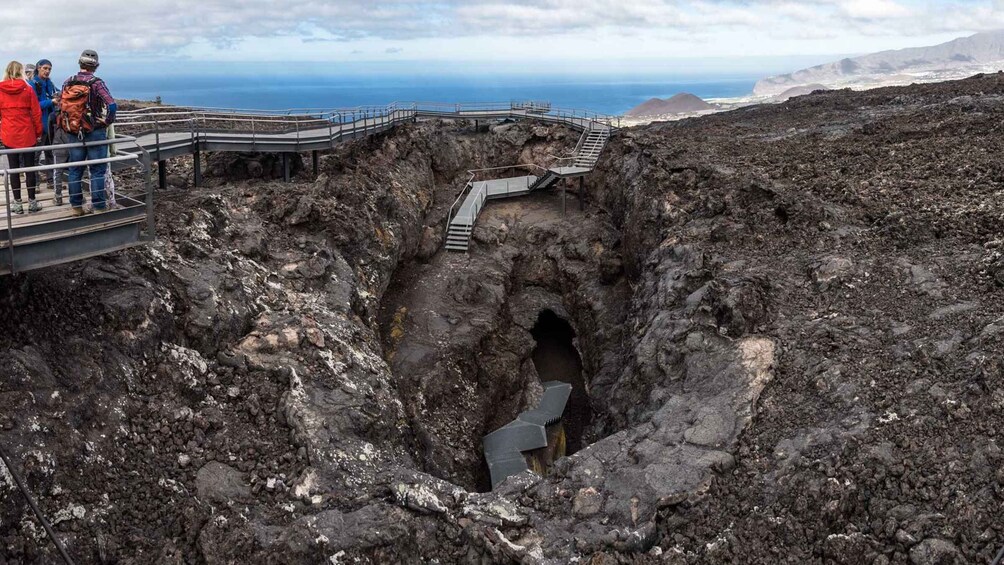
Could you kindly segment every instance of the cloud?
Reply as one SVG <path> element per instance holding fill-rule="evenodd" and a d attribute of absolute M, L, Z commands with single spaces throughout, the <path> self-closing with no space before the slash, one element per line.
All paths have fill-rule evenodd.
<path fill-rule="evenodd" d="M 849 17 L 855 19 L 873 20 L 906 18 L 914 14 L 913 12 L 905 6 L 891 0 L 851 0 L 841 3 L 841 10 Z"/>
<path fill-rule="evenodd" d="M 46 28 L 59 33 L 39 33 L 36 25 L 4 26 L 4 44 L 34 51 L 72 51 L 89 47 L 113 50 L 147 51 L 170 50 L 202 40 L 223 47 L 246 38 L 303 34 L 306 27 L 322 30 L 325 34 L 315 39 L 348 40 L 370 37 L 420 37 L 428 34 L 428 20 L 437 17 L 436 5 L 420 6 L 413 3 L 377 3 L 361 0 L 340 0 L 336 2 L 317 0 L 290 0 L 283 2 L 268 0 L 177 0 L 170 2 L 159 0 L 87 0 L 87 12 L 105 16 L 87 19 L 86 25 L 80 25 L 80 13 L 67 9 L 65 0 L 32 0 L 32 2 L 3 2 L 0 6 L 0 19 L 10 22 L 37 22 L 43 14 Z"/>
<path fill-rule="evenodd" d="M 663 37 L 712 37 L 737 29 L 764 31 L 773 36 L 817 37 L 821 34 L 884 33 L 896 36 L 983 30 L 1004 26 L 1004 0 L 956 0 L 952 2 L 922 2 L 914 0 L 439 0 L 430 2 L 365 0 L 175 0 L 167 3 L 160 0 L 87 0 L 87 13 L 104 15 L 89 19 L 81 26 L 79 12 L 66 9 L 66 0 L 34 0 L 0 3 L 0 22 L 35 22 L 44 19 L 44 27 L 59 33 L 39 33 L 36 25 L 16 25 L 4 27 L 4 44 L 33 53 L 77 52 L 82 49 L 156 53 L 173 52 L 192 44 L 210 44 L 221 50 L 229 49 L 245 40 L 266 37 L 299 37 L 303 43 L 346 41 L 402 41 L 433 38 L 480 37 L 488 33 L 515 37 L 617 34 L 632 37 L 643 31 Z"/>
<path fill-rule="evenodd" d="M 405 50 L 404 49 L 399 47 L 390 47 L 383 51 L 387 54 L 397 54 L 401 53 Z"/>

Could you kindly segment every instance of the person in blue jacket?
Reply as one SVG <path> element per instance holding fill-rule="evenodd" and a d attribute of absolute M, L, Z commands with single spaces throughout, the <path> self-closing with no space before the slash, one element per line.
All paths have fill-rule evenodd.
<path fill-rule="evenodd" d="M 35 66 L 35 76 L 28 82 L 33 88 L 38 99 L 42 112 L 43 136 L 40 145 L 52 145 L 54 141 L 55 128 L 54 120 L 59 98 L 55 85 L 50 79 L 52 68 L 51 62 L 46 59 L 40 59 Z M 50 170 L 48 174 L 48 182 L 55 194 L 54 205 L 62 205 L 62 188 L 57 181 L 61 181 L 60 171 Z M 43 151 L 46 164 L 52 164 L 54 160 L 53 151 Z"/>

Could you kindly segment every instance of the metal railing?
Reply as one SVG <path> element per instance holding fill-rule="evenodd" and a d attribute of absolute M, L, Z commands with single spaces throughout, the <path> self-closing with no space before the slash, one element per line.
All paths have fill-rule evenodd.
<path fill-rule="evenodd" d="M 14 273 L 25 269 L 18 269 L 18 249 L 48 241 L 54 241 L 131 224 L 146 224 L 146 234 L 131 244 L 138 244 L 152 241 L 155 236 L 150 153 L 132 136 L 117 136 L 113 139 L 0 150 L 0 158 L 15 155 L 48 152 L 58 153 L 77 148 L 106 146 L 115 147 L 115 154 L 104 158 L 13 168 L 5 165 L 0 171 L 3 177 L 5 199 L 6 237 L 0 239 L 0 249 L 5 247 L 7 263 L 0 271 Z M 64 173 L 76 168 L 83 168 L 86 172 L 96 165 L 106 165 L 105 207 L 93 215 L 79 216 L 69 215 L 72 205 L 55 205 L 56 196 L 38 199 L 43 207 L 39 212 L 14 214 L 12 180 L 14 175 L 37 175 L 53 171 L 57 185 Z M 75 249 L 73 245 L 67 243 L 63 249 L 49 250 L 44 264 L 32 264 L 29 269 L 63 262 L 96 254 L 91 250 Z M 81 200 L 86 186 L 90 192 L 90 179 L 81 179 Z M 41 182 L 36 182 L 36 187 L 22 187 L 30 191 L 41 191 Z M 46 192 L 55 189 L 49 181 Z M 116 249 L 130 246 L 119 242 Z M 135 151 L 124 151 L 121 146 L 125 146 Z M 69 199 L 68 186 L 64 197 Z M 64 260 L 59 259 L 61 254 L 65 255 Z"/>
<path fill-rule="evenodd" d="M 463 188 L 449 210 L 446 225 L 448 231 L 459 208 L 467 200 L 465 196 L 477 186 L 479 191 L 483 193 L 478 196 L 472 220 L 475 219 L 489 196 L 487 181 L 498 180 L 496 173 L 506 170 L 528 169 L 545 175 L 550 171 L 539 165 L 527 163 L 511 165 L 468 170 L 469 176 Z M 529 190 L 533 184 L 529 182 L 529 175 L 521 189 Z M 513 189 L 507 181 L 505 194 L 509 194 Z"/>
<path fill-rule="evenodd" d="M 619 127 L 620 118 L 586 110 L 553 108 L 547 101 L 511 101 L 504 103 L 483 102 L 475 103 L 397 102 L 382 106 L 362 106 L 350 108 L 299 108 L 279 110 L 156 106 L 121 112 L 117 115 L 117 129 L 131 135 L 154 134 L 159 148 L 161 134 L 186 132 L 193 144 L 200 141 L 203 133 L 214 133 L 214 141 L 227 141 L 218 134 L 242 134 L 240 141 L 245 141 L 249 133 L 254 144 L 260 138 L 273 140 L 277 137 L 295 134 L 296 142 L 305 137 L 314 141 L 325 136 L 333 143 L 345 135 L 351 136 L 377 126 L 397 123 L 422 117 L 498 118 L 511 117 L 530 117 L 547 122 L 563 124 L 582 129 L 603 126 L 610 128 Z"/>

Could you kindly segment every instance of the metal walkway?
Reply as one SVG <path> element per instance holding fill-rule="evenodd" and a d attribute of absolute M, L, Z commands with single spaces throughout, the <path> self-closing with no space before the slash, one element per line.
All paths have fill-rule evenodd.
<path fill-rule="evenodd" d="M 38 196 L 44 211 L 22 216 L 12 214 L 11 175 L 70 168 L 70 164 L 0 169 L 8 185 L 4 202 L 7 224 L 6 237 L 0 238 L 0 275 L 68 262 L 152 241 L 155 237 L 153 219 L 153 191 L 150 182 L 151 160 L 159 161 L 160 187 L 166 187 L 165 160 L 185 155 L 195 155 L 195 186 L 201 184 L 201 152 L 273 152 L 283 154 L 284 176 L 289 179 L 289 153 L 313 152 L 315 170 L 319 151 L 332 148 L 338 143 L 381 133 L 399 124 L 427 119 L 454 119 L 495 121 L 529 119 L 545 123 L 564 125 L 584 132 L 577 154 L 552 171 L 522 178 L 522 194 L 550 186 L 559 179 L 584 173 L 595 164 L 596 146 L 590 140 L 603 128 L 608 136 L 619 119 L 582 110 L 554 109 L 547 101 L 463 104 L 405 103 L 345 109 L 247 110 L 157 106 L 119 113 L 115 127 L 120 135 L 107 144 L 136 149 L 105 160 L 71 164 L 75 166 L 108 163 L 117 171 L 127 171 L 119 181 L 118 205 L 106 213 L 73 217 L 69 205 L 55 206 L 51 187 L 41 186 Z M 485 199 L 518 195 L 513 179 L 503 191 L 498 181 L 478 186 L 481 202 L 475 198 L 461 208 L 472 228 Z M 0 155 L 16 153 L 21 150 L 3 150 Z M 54 147 L 34 147 L 34 152 Z"/>
<path fill-rule="evenodd" d="M 469 171 L 471 176 L 451 208 L 448 218 L 445 247 L 448 251 L 468 252 L 475 222 L 488 200 L 526 195 L 536 191 L 553 187 L 562 179 L 581 178 L 592 172 L 613 131 L 613 125 L 603 121 L 591 121 L 585 125 L 575 150 L 567 157 L 558 158 L 547 168 L 538 165 L 524 164 L 507 167 Z M 490 176 L 502 169 L 531 169 L 538 174 L 500 179 L 478 180 L 482 176 Z"/>
<path fill-rule="evenodd" d="M 116 128 L 120 132 L 135 136 L 155 160 L 161 161 L 183 155 L 209 151 L 223 151 L 295 153 L 328 149 L 341 142 L 386 131 L 398 124 L 425 119 L 480 120 L 491 121 L 529 119 L 546 123 L 560 124 L 584 131 L 603 123 L 609 131 L 619 119 L 583 110 L 554 109 L 547 102 L 510 102 L 503 103 L 448 104 L 434 103 L 394 103 L 387 106 L 332 110 L 298 109 L 280 111 L 198 108 L 156 106 L 117 114 Z"/>
<path fill-rule="evenodd" d="M 552 187 L 563 179 L 581 177 L 591 172 L 610 136 L 619 124 L 620 119 L 582 110 L 555 109 L 547 102 L 525 102 L 458 104 L 424 103 L 394 103 L 385 107 L 365 107 L 337 110 L 318 110 L 310 109 L 277 111 L 197 108 L 155 107 L 120 113 L 117 127 L 134 135 L 156 160 L 160 161 L 187 154 L 195 154 L 195 185 L 199 184 L 201 176 L 200 151 L 242 151 L 283 153 L 284 178 L 289 179 L 288 153 L 329 149 L 337 143 L 383 132 L 399 124 L 424 119 L 455 119 L 492 121 L 530 119 L 540 122 L 567 126 L 583 132 L 575 149 L 569 156 L 557 159 L 546 168 L 535 165 L 522 165 L 509 168 L 530 168 L 539 174 L 508 178 L 478 178 L 495 169 L 475 170 L 451 208 L 447 222 L 446 250 L 466 252 L 469 248 L 473 227 L 487 200 L 517 196 Z M 161 186 L 166 182 L 162 173 Z"/>

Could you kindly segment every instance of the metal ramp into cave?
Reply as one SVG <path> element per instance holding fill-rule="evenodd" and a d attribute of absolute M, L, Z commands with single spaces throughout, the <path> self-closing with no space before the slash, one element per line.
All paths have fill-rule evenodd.
<path fill-rule="evenodd" d="M 548 427 L 556 424 L 561 420 L 572 389 L 572 384 L 557 381 L 543 382 L 544 395 L 536 408 L 523 412 L 514 421 L 483 437 L 484 455 L 490 471 L 492 489 L 509 477 L 531 469 L 527 459 L 530 452 L 548 447 Z"/>
<path fill-rule="evenodd" d="M 471 175 L 448 214 L 445 248 L 451 251 L 464 252 L 468 251 L 475 223 L 488 200 L 521 196 L 553 187 L 562 179 L 581 178 L 592 172 L 614 129 L 611 124 L 601 121 L 591 121 L 582 127 L 582 133 L 575 149 L 569 156 L 559 158 L 548 168 L 526 164 L 469 171 Z M 538 174 L 504 178 L 477 179 L 485 176 L 490 177 L 511 169 L 526 169 Z"/>

